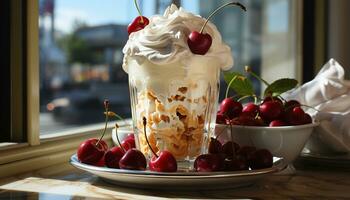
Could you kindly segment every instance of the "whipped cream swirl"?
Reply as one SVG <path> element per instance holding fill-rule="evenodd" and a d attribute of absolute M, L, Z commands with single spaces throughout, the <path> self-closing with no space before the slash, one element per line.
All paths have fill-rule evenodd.
<path fill-rule="evenodd" d="M 206 20 L 198 15 L 195 15 L 186 11 L 182 8 L 178 8 L 173 4 L 167 8 L 163 16 L 157 15 L 150 18 L 150 23 L 144 29 L 130 34 L 129 39 L 123 49 L 124 56 L 123 69 L 128 73 L 127 65 L 128 59 L 132 58 L 141 63 L 147 58 L 152 63 L 159 65 L 185 61 L 188 58 L 192 56 L 202 56 L 211 57 L 219 62 L 222 70 L 229 70 L 233 65 L 233 60 L 230 47 L 223 42 L 220 34 L 215 25 L 209 22 L 205 27 L 204 32 L 210 34 L 212 38 L 212 44 L 208 52 L 204 55 L 197 55 L 192 53 L 188 46 L 187 41 L 188 35 L 193 31 L 199 31 Z"/>

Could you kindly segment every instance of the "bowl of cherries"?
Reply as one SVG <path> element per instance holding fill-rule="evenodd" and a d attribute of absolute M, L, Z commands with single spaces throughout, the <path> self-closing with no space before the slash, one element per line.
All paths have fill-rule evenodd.
<path fill-rule="evenodd" d="M 307 112 L 303 111 L 310 106 L 300 104 L 297 100 L 287 100 L 282 97 L 282 93 L 297 87 L 297 80 L 287 78 L 279 79 L 270 84 L 258 76 L 246 66 L 246 72 L 261 81 L 267 86 L 261 98 L 254 93 L 252 84 L 247 76 L 234 72 L 225 73 L 225 81 L 229 83 L 226 93 L 226 97 L 220 104 L 220 108 L 217 114 L 215 132 L 216 136 L 221 143 L 233 140 L 241 145 L 252 146 L 269 150 L 275 156 L 283 157 L 286 163 L 292 163 L 299 155 L 312 132 L 314 127 L 318 125 Z M 238 94 L 234 97 L 227 97 L 228 89 L 232 89 Z M 244 104 L 240 103 L 243 99 L 249 99 L 253 99 L 253 103 L 249 101 Z"/>

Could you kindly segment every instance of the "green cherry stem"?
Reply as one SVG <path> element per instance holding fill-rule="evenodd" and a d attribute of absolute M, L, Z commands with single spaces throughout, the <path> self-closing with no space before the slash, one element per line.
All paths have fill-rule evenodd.
<path fill-rule="evenodd" d="M 238 75 L 235 75 L 230 81 L 226 89 L 225 98 L 229 97 L 228 96 L 229 91 L 230 87 L 235 80 L 237 79 Z"/>
<path fill-rule="evenodd" d="M 110 117 L 115 117 L 120 120 L 124 122 L 125 126 L 126 125 L 128 124 L 126 120 L 122 117 L 114 112 L 110 111 L 108 113 L 104 112 L 104 114 L 108 115 Z"/>
<path fill-rule="evenodd" d="M 140 23 L 144 24 L 142 23 L 144 23 L 143 17 L 141 11 L 137 2 L 137 0 L 134 0 L 134 3 L 139 15 L 141 18 Z"/>
<path fill-rule="evenodd" d="M 255 95 L 253 96 L 254 100 L 254 104 L 257 104 L 258 100 L 257 96 Z"/>
<path fill-rule="evenodd" d="M 124 152 L 125 154 L 126 151 L 122 145 L 121 144 L 118 134 L 118 132 L 117 132 L 119 127 L 117 123 L 115 125 L 116 131 L 116 135 L 117 141 L 119 145 Z"/>
<path fill-rule="evenodd" d="M 153 149 L 150 144 L 147 137 L 146 130 L 147 121 L 146 117 L 143 117 L 143 125 L 145 138 L 148 145 L 153 154 L 158 158 L 158 156 Z"/>
<path fill-rule="evenodd" d="M 102 134 L 97 142 L 95 146 L 99 146 L 98 145 L 104 136 L 107 128 L 108 122 L 109 116 L 108 118 L 109 105 L 109 101 L 107 100 L 104 101 L 105 113 L 107 113 L 105 116 L 105 126 Z"/>
<path fill-rule="evenodd" d="M 237 2 L 231 2 L 227 3 L 219 7 L 212 12 L 206 20 L 202 27 L 201 26 L 200 33 L 202 33 L 206 25 L 211 18 L 211 17 L 215 15 L 218 11 L 227 6 L 239 6 L 242 10 L 246 11 L 245 5 L 244 7 L 241 3 Z"/>
<path fill-rule="evenodd" d="M 240 97 L 237 101 L 239 102 L 243 100 L 252 96 L 253 95 L 247 95 Z"/>
<path fill-rule="evenodd" d="M 263 79 L 253 72 L 249 66 L 245 66 L 245 70 L 248 74 L 249 73 L 254 77 L 265 84 L 267 86 L 271 85 L 267 82 L 267 81 Z"/>

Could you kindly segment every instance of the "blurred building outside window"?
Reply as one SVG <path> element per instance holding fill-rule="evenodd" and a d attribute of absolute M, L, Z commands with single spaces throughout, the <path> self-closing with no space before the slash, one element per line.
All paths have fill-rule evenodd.
<path fill-rule="evenodd" d="M 127 75 L 121 68 L 123 56 L 122 49 L 128 38 L 127 25 L 138 15 L 132 0 L 91 0 L 87 1 L 79 0 L 39 0 L 40 64 L 40 123 L 41 135 L 48 134 L 103 121 L 103 99 L 108 98 L 111 103 L 111 109 L 125 118 L 131 117 Z M 281 77 L 297 77 L 296 60 L 296 38 L 292 30 L 296 30 L 293 15 L 296 11 L 292 0 L 241 0 L 249 11 L 242 13 L 240 9 L 228 8 L 213 18 L 212 22 L 216 24 L 224 39 L 231 47 L 235 62 L 234 71 L 242 71 L 245 65 L 251 66 L 255 72 L 269 80 Z M 140 7 L 144 16 L 163 13 L 166 7 L 172 2 L 183 7 L 187 10 L 205 17 L 218 6 L 229 1 L 203 0 L 193 0 L 189 1 L 181 0 L 139 0 Z M 254 81 L 256 91 L 260 91 L 262 87 L 259 82 Z M 226 84 L 222 82 L 221 90 L 226 89 Z"/>

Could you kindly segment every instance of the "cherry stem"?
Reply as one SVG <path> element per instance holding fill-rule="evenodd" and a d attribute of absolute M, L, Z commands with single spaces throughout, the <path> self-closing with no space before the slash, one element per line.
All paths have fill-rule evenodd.
<path fill-rule="evenodd" d="M 138 12 L 138 13 L 141 18 L 140 23 L 143 24 L 144 22 L 143 17 L 140 10 L 139 6 L 137 2 L 137 0 L 134 0 L 134 3 Z"/>
<path fill-rule="evenodd" d="M 250 74 L 257 79 L 262 82 L 267 86 L 271 85 L 267 82 L 267 81 L 263 79 L 255 73 L 253 72 L 249 66 L 245 66 L 245 71 Z"/>
<path fill-rule="evenodd" d="M 235 75 L 230 81 L 226 89 L 225 98 L 229 97 L 228 96 L 228 92 L 229 94 L 230 87 L 235 80 L 237 79 L 238 75 Z"/>
<path fill-rule="evenodd" d="M 254 104 L 257 104 L 258 99 L 256 95 L 253 96 L 254 100 Z"/>
<path fill-rule="evenodd" d="M 239 102 L 247 98 L 253 96 L 251 95 L 247 95 L 240 97 L 237 101 Z"/>
<path fill-rule="evenodd" d="M 118 132 L 117 132 L 119 127 L 117 123 L 115 125 L 116 131 L 116 135 L 117 141 L 119 145 L 125 154 L 126 151 L 122 145 L 121 144 L 118 134 Z"/>
<path fill-rule="evenodd" d="M 231 3 L 227 3 L 219 7 L 212 12 L 206 20 L 202 27 L 201 26 L 200 33 L 202 33 L 206 25 L 211 18 L 211 17 L 215 15 L 218 11 L 227 6 L 233 5 L 235 6 L 239 6 L 242 10 L 246 11 L 245 5 L 244 7 L 241 3 L 237 2 L 229 2 Z"/>
<path fill-rule="evenodd" d="M 117 119 L 123 121 L 125 126 L 126 125 L 128 124 L 126 120 L 122 117 L 114 112 L 110 111 L 107 113 L 104 114 L 108 114 L 110 116 L 116 117 Z"/>
<path fill-rule="evenodd" d="M 153 149 L 150 144 L 147 137 L 146 130 L 147 121 L 146 117 L 143 117 L 143 125 L 145 138 L 148 145 L 153 154 L 158 158 L 158 156 Z"/>
<path fill-rule="evenodd" d="M 103 138 L 105 134 L 107 127 L 109 117 L 108 119 L 109 104 L 109 102 L 110 101 L 106 100 L 104 102 L 105 112 L 108 113 L 104 116 L 106 116 L 105 119 L 105 126 L 102 134 L 97 142 L 95 146 L 99 146 L 98 145 Z"/>
<path fill-rule="evenodd" d="M 282 99 L 282 101 L 286 102 L 286 100 L 280 95 L 277 96 L 281 99 Z"/>

